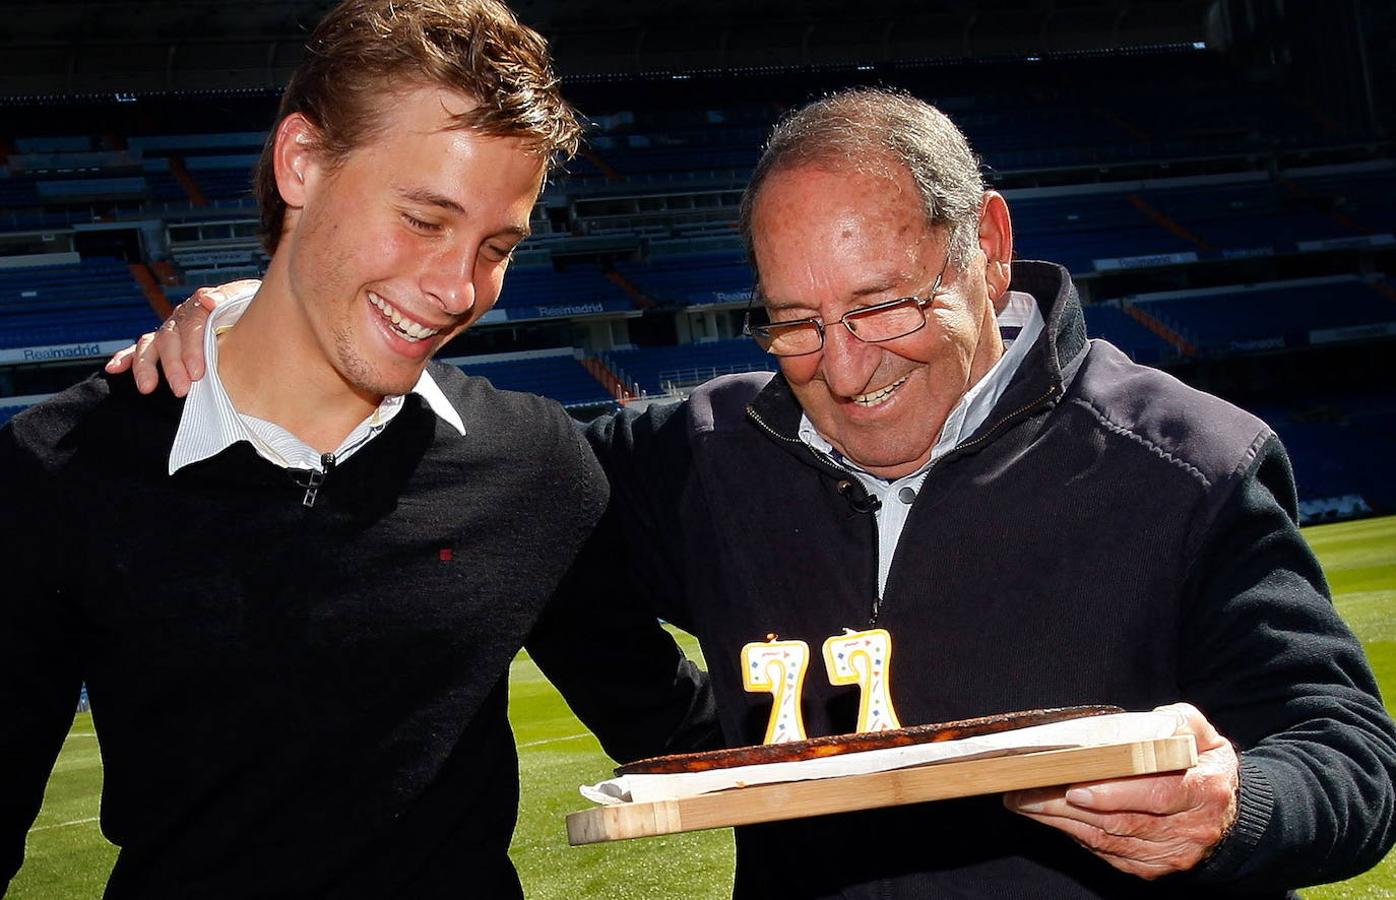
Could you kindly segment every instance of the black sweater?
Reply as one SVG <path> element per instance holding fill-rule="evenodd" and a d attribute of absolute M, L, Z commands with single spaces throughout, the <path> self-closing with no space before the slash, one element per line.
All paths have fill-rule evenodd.
<path fill-rule="evenodd" d="M 506 716 L 508 664 L 525 642 L 614 755 L 628 757 L 697 746 L 708 696 L 651 615 L 590 605 L 582 591 L 547 605 L 606 502 L 606 483 L 571 422 L 556 405 L 435 365 L 434 375 L 467 424 L 463 438 L 414 396 L 382 434 L 328 474 L 313 507 L 304 507 L 296 474 L 277 469 L 243 444 L 168 476 L 168 452 L 183 404 L 163 394 L 140 398 L 124 379 L 92 379 L 17 417 L 0 435 L 0 544 L 7 556 L 5 597 L 0 602 L 0 760 L 0 892 L 19 866 L 25 836 L 73 713 L 79 685 L 86 680 L 105 763 L 102 831 L 121 848 L 108 896 L 233 897 L 511 897 L 520 887 L 506 854 L 518 806 L 517 758 Z M 633 667 L 623 678 L 596 664 L 601 640 L 625 646 Z"/>

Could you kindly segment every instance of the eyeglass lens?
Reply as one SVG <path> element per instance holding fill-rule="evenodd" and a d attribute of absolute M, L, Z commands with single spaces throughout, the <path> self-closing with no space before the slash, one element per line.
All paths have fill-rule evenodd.
<path fill-rule="evenodd" d="M 850 311 L 832 325 L 842 324 L 856 337 L 866 342 L 881 342 L 905 336 L 921 328 L 925 324 L 920 303 L 914 298 L 907 298 L 885 307 Z M 764 350 L 775 355 L 801 355 L 815 352 L 821 349 L 824 340 L 820 326 L 810 320 L 787 323 L 763 323 L 753 326 L 753 334 Z"/>

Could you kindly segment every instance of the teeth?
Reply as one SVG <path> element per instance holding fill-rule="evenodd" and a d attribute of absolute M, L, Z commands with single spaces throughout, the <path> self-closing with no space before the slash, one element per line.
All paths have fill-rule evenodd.
<path fill-rule="evenodd" d="M 903 384 L 907 380 L 907 376 L 877 391 L 870 393 L 861 395 L 857 395 L 852 398 L 854 402 L 861 406 L 866 407 L 874 406 L 881 402 L 889 396 Z"/>
<path fill-rule="evenodd" d="M 371 304 L 390 320 L 395 331 L 401 336 L 410 342 L 415 342 L 432 336 L 438 333 L 440 329 L 426 327 L 408 318 L 376 294 L 369 292 L 368 297 Z"/>

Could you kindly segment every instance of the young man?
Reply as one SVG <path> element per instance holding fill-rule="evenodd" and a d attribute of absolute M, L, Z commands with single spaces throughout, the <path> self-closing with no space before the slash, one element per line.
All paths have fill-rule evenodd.
<path fill-rule="evenodd" d="M 104 758 L 103 832 L 121 848 L 107 897 L 518 897 L 521 887 L 506 855 L 518 804 L 517 759 L 506 716 L 508 665 L 524 642 L 617 757 L 700 747 L 710 703 L 702 681 L 650 615 L 601 599 L 582 607 L 576 588 L 549 602 L 606 504 L 606 481 L 569 418 L 552 402 L 496 390 L 428 358 L 493 304 L 553 155 L 574 148 L 578 125 L 556 90 L 543 41 L 494 0 L 348 0 L 322 21 L 287 92 L 260 165 L 258 186 L 271 265 L 259 289 L 220 308 L 204 338 L 209 372 L 184 401 L 139 395 L 124 379 L 93 378 L 18 417 L 0 435 L 0 544 L 7 551 L 7 589 L 0 605 L 0 758 L 0 890 L 20 867 L 25 837 L 85 681 Z M 597 656 L 605 646 L 624 653 L 623 666 Z"/>

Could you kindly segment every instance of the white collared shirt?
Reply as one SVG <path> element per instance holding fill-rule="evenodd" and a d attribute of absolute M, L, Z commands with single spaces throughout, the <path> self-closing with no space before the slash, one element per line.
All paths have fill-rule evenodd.
<path fill-rule="evenodd" d="M 913 473 L 891 481 L 881 479 L 851 464 L 817 431 L 807 415 L 802 414 L 798 435 L 805 444 L 850 472 L 881 505 L 876 512 L 879 556 L 877 594 L 882 597 L 900 536 L 912 506 L 932 465 L 972 435 L 983 425 L 1016 374 L 1029 350 L 1044 329 L 1045 323 L 1036 302 L 1029 294 L 1011 291 L 997 320 L 1006 351 L 984 376 L 963 395 L 950 412 L 926 464 Z"/>
<path fill-rule="evenodd" d="M 172 475 L 182 467 L 211 457 L 240 441 L 249 442 L 261 457 L 282 468 L 323 471 L 322 454 L 276 423 L 240 413 L 235 409 L 218 374 L 218 334 L 232 327 L 249 306 L 257 288 L 253 287 L 240 295 L 219 305 L 210 316 L 204 334 L 205 376 L 191 385 L 170 453 L 168 472 Z M 352 430 L 332 455 L 334 463 L 341 463 L 383 430 L 402 408 L 404 397 L 387 396 L 374 411 Z M 438 416 L 464 435 L 465 431 L 461 418 L 429 373 L 424 370 L 413 389 Z"/>

